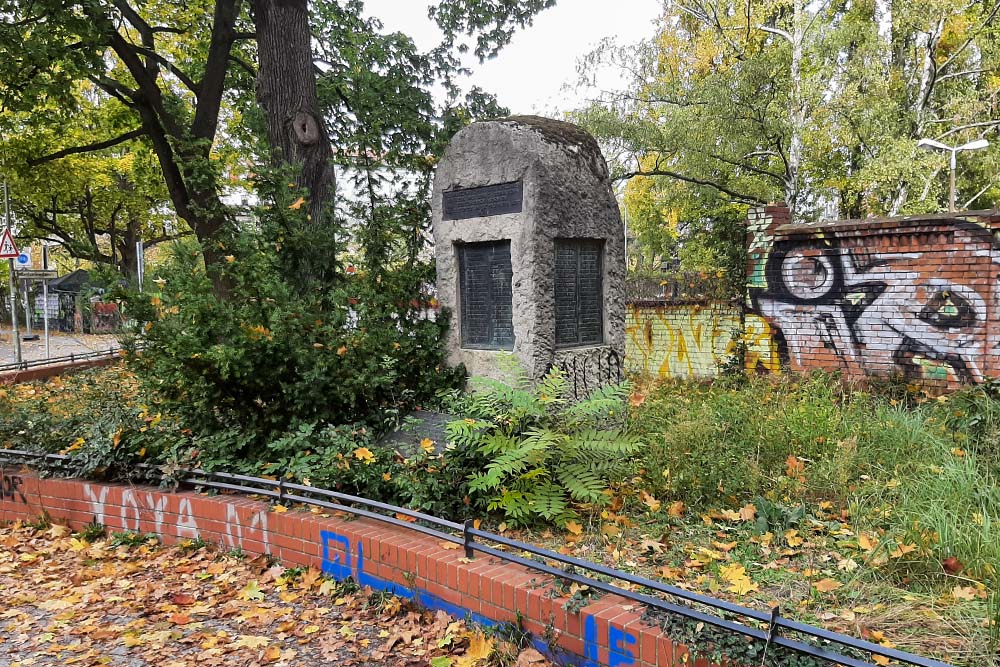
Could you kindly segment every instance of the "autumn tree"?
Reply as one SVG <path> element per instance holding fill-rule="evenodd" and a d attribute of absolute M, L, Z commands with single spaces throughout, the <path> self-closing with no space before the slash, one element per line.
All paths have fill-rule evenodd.
<path fill-rule="evenodd" d="M 91 84 L 83 83 L 80 98 L 82 112 L 57 124 L 21 122 L 19 131 L 3 137 L 2 150 L 12 167 L 4 173 L 11 187 L 14 215 L 22 224 L 20 236 L 51 242 L 65 249 L 71 257 L 113 267 L 123 274 L 134 277 L 136 273 L 136 243 L 141 241 L 147 249 L 189 234 L 191 229 L 174 215 L 156 159 L 147 143 L 138 137 L 104 149 L 59 155 L 60 146 L 85 144 L 93 134 L 112 134 L 123 132 L 122 123 L 129 122 L 121 108 L 109 103 L 95 103 L 95 90 Z"/>
<path fill-rule="evenodd" d="M 1 0 L 0 14 L 7 19 L 0 28 L 0 112 L 30 114 L 44 106 L 52 123 L 69 117 L 82 108 L 79 82 L 88 81 L 100 90 L 104 100 L 126 109 L 133 125 L 123 132 L 94 137 L 85 144 L 64 147 L 54 153 L 36 158 L 36 162 L 106 149 L 142 136 L 150 143 L 175 212 L 189 224 L 201 243 L 206 263 L 221 293 L 226 289 L 217 267 L 224 265 L 233 212 L 224 204 L 220 165 L 212 153 L 216 144 L 240 135 L 230 122 L 262 117 L 248 103 L 247 91 L 258 90 L 272 163 L 291 167 L 297 187 L 304 191 L 312 224 L 332 225 L 333 178 L 328 162 L 332 153 L 316 92 L 309 7 L 305 0 L 283 1 L 200 0 L 182 5 L 161 1 L 137 4 L 124 0 Z M 476 37 L 476 52 L 484 56 L 507 42 L 513 28 L 526 22 L 553 0 L 484 2 L 480 0 L 442 0 L 431 9 L 447 36 L 442 52 L 465 50 L 464 36 Z M 360 1 L 331 2 L 314 5 L 357 17 L 364 8 Z M 453 71 L 455 59 L 443 58 Z"/>
<path fill-rule="evenodd" d="M 684 224 L 710 219 L 718 206 L 746 206 L 779 199 L 788 202 L 797 220 L 809 220 L 838 205 L 841 214 L 855 217 L 941 210 L 946 204 L 946 157 L 917 151 L 916 140 L 925 136 L 957 144 L 981 137 L 994 137 L 1000 124 L 1000 2 L 955 3 L 948 0 L 897 2 L 890 0 L 803 2 L 799 0 L 732 2 L 725 0 L 672 0 L 667 3 L 655 38 L 634 47 L 603 46 L 584 63 L 585 74 L 608 62 L 620 66 L 632 79 L 627 91 L 609 92 L 577 116 L 611 149 L 618 178 L 652 177 L 652 184 L 627 188 L 657 204 L 650 209 L 671 211 Z M 983 207 L 1000 201 L 1000 185 L 988 175 L 995 172 L 1000 153 L 996 145 L 987 153 L 960 157 L 960 203 Z"/>

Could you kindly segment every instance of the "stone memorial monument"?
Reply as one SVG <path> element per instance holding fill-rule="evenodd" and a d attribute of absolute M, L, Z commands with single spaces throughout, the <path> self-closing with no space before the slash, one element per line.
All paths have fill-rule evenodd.
<path fill-rule="evenodd" d="M 571 388 L 579 397 L 600 385 L 621 381 L 624 355 L 624 235 L 617 202 L 612 191 L 605 161 L 594 138 L 577 125 L 527 115 L 473 124 L 454 136 L 436 171 L 432 202 L 439 302 L 453 313 L 447 344 L 450 364 L 464 363 L 470 375 L 509 379 L 512 355 L 529 378 L 538 380 L 555 364 L 566 371 Z"/>

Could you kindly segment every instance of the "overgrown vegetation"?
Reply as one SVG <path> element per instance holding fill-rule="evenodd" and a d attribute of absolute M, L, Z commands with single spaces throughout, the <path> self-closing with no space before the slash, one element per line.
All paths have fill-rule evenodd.
<path fill-rule="evenodd" d="M 584 400 L 574 403 L 567 402 L 567 382 L 561 371 L 553 370 L 535 387 L 523 381 L 516 387 L 493 380 L 479 379 L 482 391 L 470 397 L 467 407 L 470 418 L 451 422 L 448 427 L 449 440 L 458 446 L 477 449 L 489 461 L 484 470 L 473 475 L 469 488 L 471 493 L 488 495 L 488 510 L 500 510 L 510 524 L 524 526 L 541 520 L 562 526 L 579 517 L 573 505 L 603 506 L 608 500 L 607 491 L 611 484 L 621 480 L 630 469 L 629 458 L 641 448 L 640 441 L 624 429 L 627 384 L 600 388 Z"/>
<path fill-rule="evenodd" d="M 374 424 L 322 424 L 302 421 L 242 451 L 227 452 L 225 439 L 239 436 L 239 429 L 203 433 L 188 426 L 173 402 L 149 393 L 126 368 L 118 367 L 0 390 L 0 436 L 3 445 L 69 452 L 71 472 L 115 479 L 134 474 L 134 462 L 152 461 L 169 474 L 179 466 L 199 465 L 288 479 L 363 495 L 455 519 L 478 518 L 507 531 L 526 526 L 539 531 L 520 534 L 569 553 L 752 606 L 779 601 L 785 614 L 922 653 L 949 652 L 948 661 L 963 665 L 987 665 L 999 645 L 1000 602 L 995 593 L 1000 556 L 997 435 L 1000 431 L 1000 398 L 995 383 L 932 398 L 902 384 L 847 390 L 835 376 L 722 379 L 712 385 L 684 382 L 606 389 L 582 403 L 563 403 L 558 374 L 535 389 L 486 381 L 476 393 L 445 392 L 444 406 L 461 417 L 449 426 L 450 444 L 425 441 L 407 457 L 377 444 Z M 582 463 L 588 475 L 566 474 Z"/>

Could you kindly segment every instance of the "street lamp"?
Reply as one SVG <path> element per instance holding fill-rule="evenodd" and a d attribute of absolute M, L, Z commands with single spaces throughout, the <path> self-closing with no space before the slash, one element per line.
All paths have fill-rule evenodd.
<path fill-rule="evenodd" d="M 955 188 L 956 156 L 957 152 L 965 150 L 973 150 L 985 148 L 989 146 L 989 142 L 983 138 L 963 145 L 958 147 L 952 147 L 932 139 L 923 138 L 918 141 L 917 147 L 929 150 L 938 150 L 950 153 L 950 188 L 949 211 L 955 211 Z"/>

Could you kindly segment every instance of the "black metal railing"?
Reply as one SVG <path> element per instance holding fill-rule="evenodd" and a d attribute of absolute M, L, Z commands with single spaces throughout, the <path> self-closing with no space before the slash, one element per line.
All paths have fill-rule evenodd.
<path fill-rule="evenodd" d="M 550 365 L 548 370 L 555 368 L 559 369 L 566 380 L 568 390 L 576 400 L 582 400 L 600 387 L 625 381 L 624 362 L 622 356 L 612 347 L 602 347 L 598 349 L 578 351 L 568 350 L 569 354 L 560 359 L 558 350 L 556 361 Z"/>
<path fill-rule="evenodd" d="M 475 528 L 470 520 L 463 524 L 442 519 L 416 511 L 360 497 L 298 484 L 222 472 L 187 469 L 176 471 L 169 479 L 181 485 L 263 496 L 280 503 L 300 503 L 368 518 L 418 532 L 463 546 L 467 559 L 484 554 L 599 591 L 620 596 L 643 605 L 648 609 L 675 615 L 725 631 L 823 660 L 831 664 L 849 667 L 874 667 L 874 662 L 843 653 L 850 652 L 865 656 L 879 656 L 917 667 L 953 667 L 947 663 L 898 650 L 782 617 L 776 608 L 766 611 L 752 609 L 549 550 Z M 57 472 L 65 472 L 69 467 L 72 456 L 40 453 L 18 450 L 0 449 L 0 468 L 8 464 L 26 465 Z M 163 481 L 165 477 L 156 466 L 140 463 L 137 467 L 141 481 Z M 629 590 L 616 585 L 612 581 L 625 582 L 641 590 Z M 754 622 L 757 626 L 741 622 L 736 618 Z M 798 638 L 783 635 L 789 632 Z"/>
<path fill-rule="evenodd" d="M 10 371 L 25 370 L 31 368 L 64 363 L 70 363 L 111 358 L 120 356 L 123 348 L 113 347 L 105 350 L 83 353 L 77 353 L 44 359 L 25 360 L 21 362 L 12 362 L 0 364 L 0 372 Z"/>
<path fill-rule="evenodd" d="M 659 274 L 639 275 L 631 274 L 626 277 L 625 284 L 626 302 L 636 304 L 646 303 L 664 305 L 697 303 L 701 304 L 714 303 L 730 303 L 738 300 L 740 296 L 724 273 L 688 272 L 666 272 Z"/>

